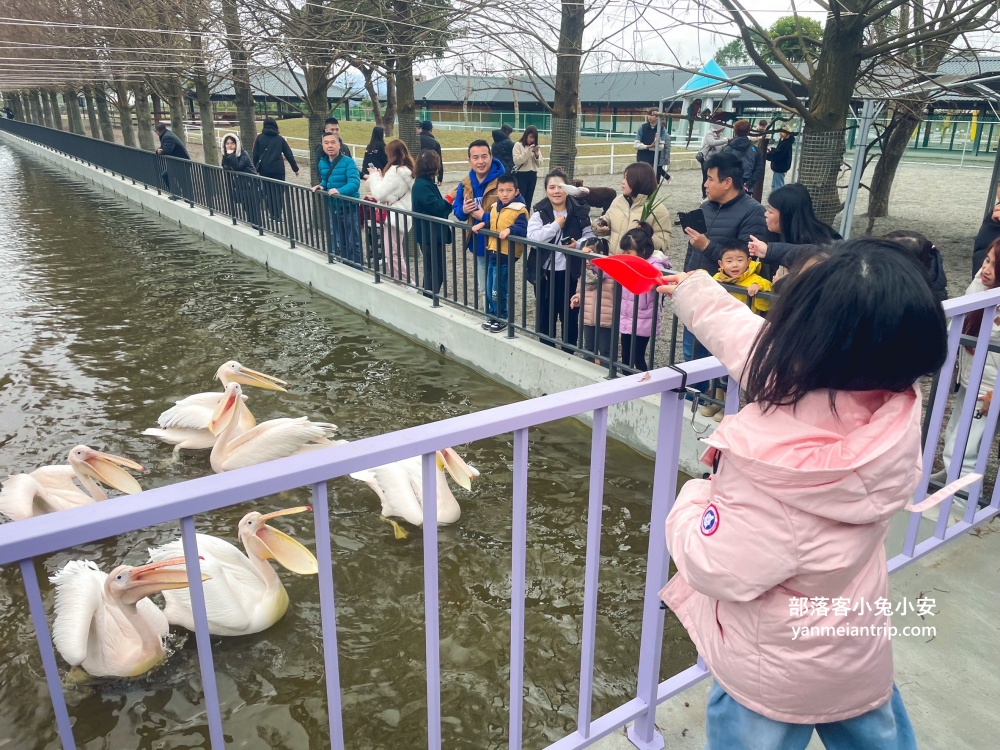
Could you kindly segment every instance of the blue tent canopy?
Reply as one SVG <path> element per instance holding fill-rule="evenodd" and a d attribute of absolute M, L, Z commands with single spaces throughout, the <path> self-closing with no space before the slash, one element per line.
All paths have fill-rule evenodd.
<path fill-rule="evenodd" d="M 678 90 L 677 94 L 722 86 L 728 80 L 728 76 L 722 69 L 714 59 L 711 59 L 703 65 L 698 74 L 694 75 Z M 729 87 L 730 91 L 736 87 Z"/>

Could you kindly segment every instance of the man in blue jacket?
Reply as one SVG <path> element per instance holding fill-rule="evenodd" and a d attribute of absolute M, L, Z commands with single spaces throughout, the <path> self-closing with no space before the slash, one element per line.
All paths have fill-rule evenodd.
<path fill-rule="evenodd" d="M 360 174 L 354 159 L 344 155 L 340 138 L 334 132 L 323 135 L 322 143 L 324 154 L 317 165 L 320 182 L 311 189 L 315 192 L 323 190 L 332 198 L 328 201 L 331 235 L 330 259 L 337 257 L 361 265 L 362 261 L 358 204 L 339 199 L 335 196 L 360 197 Z"/>
<path fill-rule="evenodd" d="M 475 140 L 468 146 L 468 158 L 471 169 L 467 177 L 463 178 L 456 189 L 454 204 L 454 214 L 459 220 L 468 222 L 470 226 L 480 221 L 497 200 L 497 178 L 506 173 L 503 164 L 492 156 L 489 144 L 484 140 Z M 476 285 L 483 295 L 485 311 L 490 307 L 486 281 L 487 273 L 486 238 L 478 233 L 466 232 L 466 246 L 475 256 Z"/>

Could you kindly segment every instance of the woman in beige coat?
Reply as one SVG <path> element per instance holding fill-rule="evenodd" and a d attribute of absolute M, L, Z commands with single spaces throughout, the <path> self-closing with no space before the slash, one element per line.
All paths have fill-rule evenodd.
<path fill-rule="evenodd" d="M 649 164 L 638 162 L 628 166 L 625 171 L 622 183 L 622 194 L 615 199 L 606 213 L 595 221 L 593 227 L 595 234 L 608 238 L 611 254 L 621 253 L 620 240 L 627 231 L 636 227 L 642 216 L 643 207 L 649 195 L 655 190 L 657 185 L 654 172 Z M 653 242 L 655 249 L 668 256 L 672 225 L 672 219 L 669 211 L 664 204 L 659 204 L 645 220 L 654 228 Z"/>

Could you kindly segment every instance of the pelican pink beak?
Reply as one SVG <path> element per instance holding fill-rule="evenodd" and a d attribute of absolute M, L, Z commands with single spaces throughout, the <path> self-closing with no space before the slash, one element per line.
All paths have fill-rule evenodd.
<path fill-rule="evenodd" d="M 457 484 L 467 490 L 471 490 L 471 480 L 479 476 L 480 472 L 475 468 L 470 466 L 451 448 L 447 448 L 436 452 L 438 469 L 445 469 Z"/>
<path fill-rule="evenodd" d="M 125 571 L 129 571 L 128 580 L 124 587 L 125 593 L 122 600 L 133 604 L 144 598 L 161 591 L 185 588 L 189 585 L 184 556 L 170 559 L 135 567 L 122 566 L 111 573 L 109 577 L 113 578 Z M 209 576 L 202 574 L 202 581 L 209 580 Z"/>
<path fill-rule="evenodd" d="M 277 378 L 245 367 L 233 360 L 223 365 L 216 374 L 216 378 L 222 380 L 225 373 L 225 383 L 236 383 L 268 390 L 286 392 L 287 382 Z"/>
<path fill-rule="evenodd" d="M 125 469 L 145 474 L 146 470 L 142 465 L 125 458 L 100 452 L 83 445 L 78 445 L 69 452 L 69 461 L 78 471 L 107 486 L 112 487 L 127 494 L 135 494 L 143 491 L 138 483 Z"/>
<path fill-rule="evenodd" d="M 300 543 L 288 535 L 268 525 L 266 522 L 281 516 L 306 512 L 312 510 L 311 506 L 299 506 L 261 515 L 259 519 L 262 523 L 253 535 L 247 536 L 244 542 L 250 552 L 263 559 L 273 559 L 288 570 L 301 575 L 313 575 L 318 573 L 318 562 L 313 554 Z"/>
<path fill-rule="evenodd" d="M 227 385 L 222 398 L 213 414 L 209 423 L 209 430 L 214 435 L 219 435 L 229 423 L 236 409 L 238 401 L 242 398 L 242 389 L 238 383 L 231 383 Z"/>

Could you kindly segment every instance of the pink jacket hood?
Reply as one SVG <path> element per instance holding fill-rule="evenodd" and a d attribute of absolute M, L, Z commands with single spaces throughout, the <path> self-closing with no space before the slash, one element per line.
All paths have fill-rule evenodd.
<path fill-rule="evenodd" d="M 764 416 L 754 403 L 726 421 L 725 429 L 719 429 L 703 442 L 725 452 L 738 471 L 751 482 L 767 484 L 769 494 L 781 503 L 818 516 L 843 523 L 864 524 L 887 519 L 906 505 L 907 498 L 900 495 L 897 468 L 900 451 L 912 452 L 912 424 L 920 422 L 921 402 L 914 387 L 903 393 L 877 392 L 838 392 L 836 402 L 839 421 L 830 413 L 828 392 L 808 394 L 794 410 L 778 409 Z"/>

